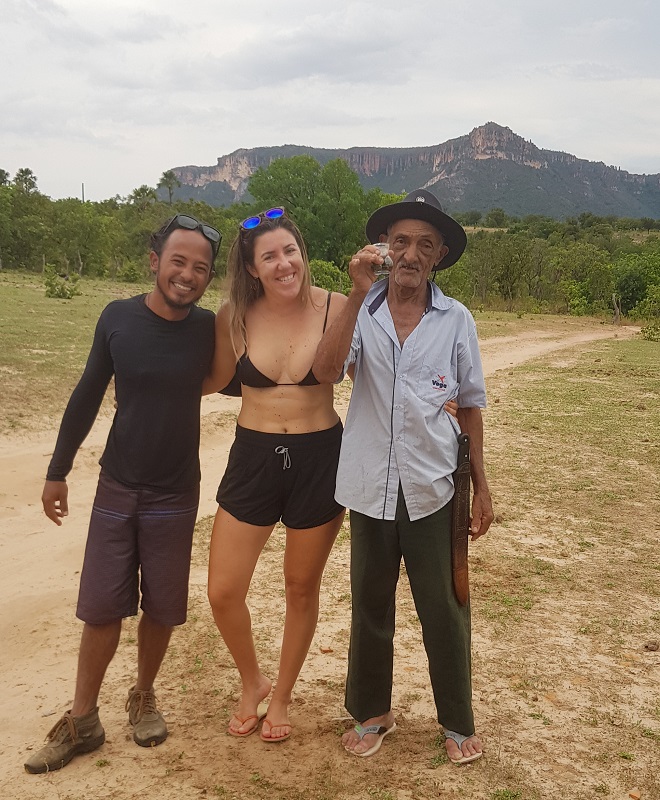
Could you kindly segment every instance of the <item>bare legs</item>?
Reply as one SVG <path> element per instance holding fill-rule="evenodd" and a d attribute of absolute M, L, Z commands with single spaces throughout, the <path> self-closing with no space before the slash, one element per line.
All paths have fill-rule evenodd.
<path fill-rule="evenodd" d="M 220 507 L 215 520 L 210 546 L 208 595 L 215 621 L 239 671 L 242 684 L 242 693 L 239 706 L 230 722 L 230 731 L 236 734 L 246 733 L 253 725 L 253 719 L 257 712 L 258 704 L 268 696 L 272 687 L 271 681 L 261 672 L 257 660 L 252 634 L 250 613 L 245 601 L 257 560 L 274 526 L 255 526 L 240 522 Z"/>
<path fill-rule="evenodd" d="M 111 623 L 103 625 L 93 625 L 85 623 L 82 632 L 78 660 L 78 667 L 74 699 L 71 711 L 72 716 L 81 716 L 88 713 L 98 705 L 98 696 L 107 668 L 115 653 L 118 645 L 122 624 L 121 619 Z"/>
<path fill-rule="evenodd" d="M 316 528 L 305 530 L 287 530 L 284 570 L 286 597 L 286 611 L 284 632 L 277 683 L 268 710 L 268 720 L 261 731 L 264 738 L 279 738 L 291 732 L 288 715 L 288 707 L 291 701 L 291 694 L 308 652 L 316 627 L 318 618 L 320 585 L 325 565 L 344 517 L 343 512 L 332 521 Z"/>
<path fill-rule="evenodd" d="M 171 636 L 173 628 L 157 623 L 148 614 L 143 613 L 138 626 L 138 672 L 135 690 L 152 691 L 154 682 L 164 658 Z"/>
<path fill-rule="evenodd" d="M 260 527 L 240 522 L 221 508 L 217 512 L 211 543 L 209 569 L 209 598 L 217 625 L 238 668 L 242 683 L 242 694 L 239 706 L 230 723 L 230 731 L 242 734 L 252 727 L 258 704 L 271 692 L 271 682 L 261 671 L 258 665 L 252 634 L 250 614 L 245 601 L 257 560 L 274 526 Z M 290 732 L 288 711 L 292 690 L 310 646 L 318 619 L 319 593 L 323 570 L 343 518 L 343 512 L 329 523 L 312 529 L 287 531 L 284 571 L 286 595 L 286 615 L 278 678 L 268 710 L 268 722 L 264 724 L 263 737 L 278 739 Z"/>
<path fill-rule="evenodd" d="M 98 696 L 107 669 L 117 649 L 121 631 L 122 621 L 118 620 L 104 625 L 84 624 L 79 651 L 75 693 L 71 712 L 73 716 L 83 716 L 98 705 Z M 136 688 L 151 690 L 166 651 L 172 631 L 171 627 L 162 626 L 143 613 L 138 628 L 138 675 Z"/>

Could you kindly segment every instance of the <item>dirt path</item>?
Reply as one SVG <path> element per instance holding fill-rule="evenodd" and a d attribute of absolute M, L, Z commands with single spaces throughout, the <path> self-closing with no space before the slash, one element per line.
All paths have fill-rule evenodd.
<path fill-rule="evenodd" d="M 205 568 L 203 551 L 197 554 L 192 573 L 191 621 L 175 638 L 172 657 L 165 666 L 159 688 L 174 731 L 168 742 L 155 752 L 137 750 L 130 740 L 121 699 L 130 683 L 135 654 L 134 625 L 128 622 L 119 654 L 110 668 L 102 695 L 108 743 L 98 755 L 80 758 L 65 770 L 43 778 L 23 775 L 23 757 L 71 702 L 79 628 L 73 613 L 89 512 L 98 474 L 98 462 L 110 420 L 100 420 L 80 451 L 71 479 L 70 515 L 61 529 L 47 522 L 42 513 L 38 494 L 55 439 L 54 429 L 27 436 L 0 439 L 0 469 L 4 477 L 0 490 L 3 526 L 0 535 L 0 665 L 3 688 L 0 711 L 0 796 L 21 800 L 58 797 L 67 800 L 89 797 L 100 798 L 158 797 L 167 800 L 204 796 L 210 780 L 221 786 L 222 771 L 212 754 L 208 764 L 198 762 L 192 770 L 183 757 L 184 736 L 177 738 L 176 727 L 195 726 L 195 714 L 209 716 L 205 702 L 181 701 L 179 648 L 200 646 L 199 637 L 205 638 L 207 648 L 219 648 L 204 600 Z M 546 332 L 491 338 L 481 344 L 486 376 L 545 354 L 600 339 L 634 335 L 632 328 L 593 327 L 564 336 Z M 238 400 L 217 396 L 203 400 L 202 475 L 200 518 L 215 512 L 214 493 L 232 441 Z M 306 685 L 320 681 L 335 689 L 336 705 L 322 724 L 332 727 L 332 718 L 342 717 L 341 694 L 345 650 L 320 655 L 314 647 L 298 692 L 303 697 Z M 346 638 L 348 619 L 333 621 L 322 616 L 314 643 Z M 236 684 L 230 662 L 222 662 L 216 692 L 229 705 Z M 290 753 L 303 757 L 302 743 L 297 739 L 294 749 L 271 752 L 274 767 L 291 770 Z M 227 769 L 241 769 L 241 742 L 219 740 L 224 758 L 237 758 Z M 330 755 L 312 745 L 305 752 L 305 768 L 309 774 Z M 279 575 L 264 575 L 264 586 L 275 586 L 272 596 L 279 598 Z M 218 702 L 218 730 L 222 732 L 225 708 Z M 419 677 L 407 675 L 413 692 Z M 341 752 L 332 753 L 341 770 Z"/>

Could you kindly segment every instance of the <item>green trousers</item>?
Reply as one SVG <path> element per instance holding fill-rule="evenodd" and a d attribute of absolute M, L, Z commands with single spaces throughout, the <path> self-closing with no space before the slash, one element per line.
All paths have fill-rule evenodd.
<path fill-rule="evenodd" d="M 467 736 L 475 733 L 471 700 L 470 608 L 460 606 L 454 595 L 451 570 L 451 502 L 430 516 L 411 522 L 400 489 L 395 521 L 374 519 L 354 511 L 350 511 L 352 619 L 345 703 L 347 710 L 359 722 L 387 713 L 391 707 L 395 621 L 395 598 L 402 556 L 405 564 L 417 613 L 420 620 L 439 724 Z"/>

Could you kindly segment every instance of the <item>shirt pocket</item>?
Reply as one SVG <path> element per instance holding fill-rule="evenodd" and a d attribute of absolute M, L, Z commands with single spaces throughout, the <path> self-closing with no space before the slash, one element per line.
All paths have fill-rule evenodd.
<path fill-rule="evenodd" d="M 425 361 L 420 371 L 417 388 L 417 395 L 423 401 L 437 408 L 441 408 L 447 400 L 455 398 L 458 391 L 457 383 L 453 375 L 455 371 L 449 363 L 437 361 Z"/>

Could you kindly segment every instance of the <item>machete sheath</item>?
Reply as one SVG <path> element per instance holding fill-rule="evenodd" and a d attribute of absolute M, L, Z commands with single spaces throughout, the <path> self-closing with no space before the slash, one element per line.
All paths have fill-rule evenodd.
<path fill-rule="evenodd" d="M 457 437 L 459 445 L 457 470 L 453 473 L 455 491 L 453 500 L 451 546 L 453 583 L 455 594 L 459 603 L 464 606 L 468 603 L 469 597 L 468 564 L 468 540 L 470 520 L 470 442 L 468 434 L 461 434 Z"/>

